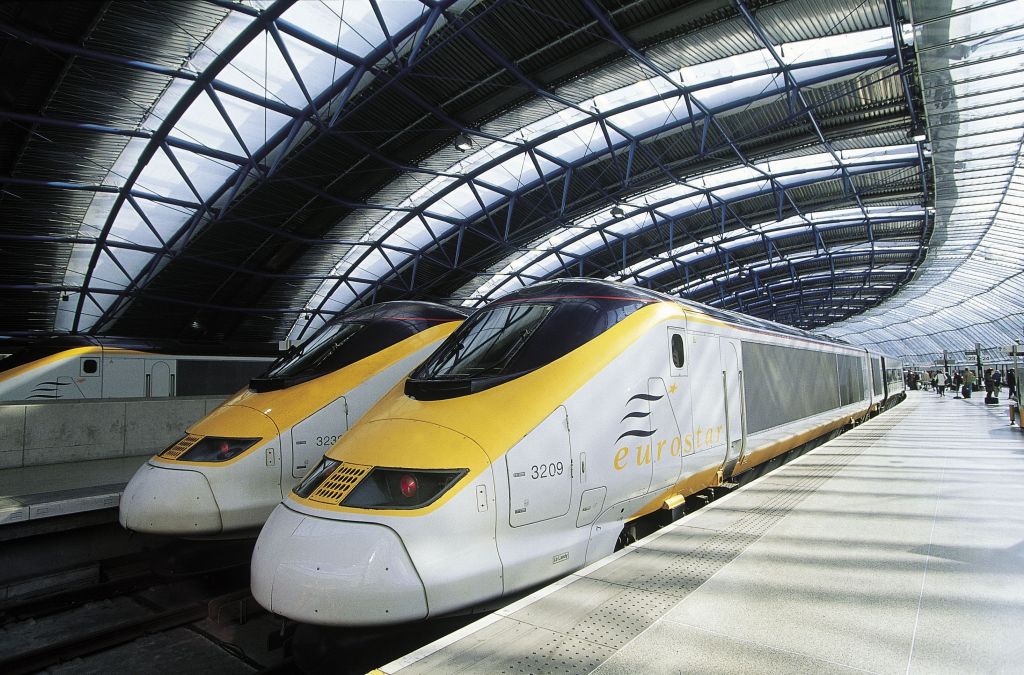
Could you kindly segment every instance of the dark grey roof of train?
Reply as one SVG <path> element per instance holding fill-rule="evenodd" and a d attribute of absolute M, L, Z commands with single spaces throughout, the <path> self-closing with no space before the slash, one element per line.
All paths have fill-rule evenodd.
<path fill-rule="evenodd" d="M 339 312 L 385 300 L 423 299 L 475 307 L 523 285 L 560 277 L 583 276 L 622 281 L 716 307 L 881 347 L 911 358 L 941 351 L 933 320 L 957 348 L 975 340 L 994 345 L 1017 334 L 1024 265 L 1006 229 L 1022 212 L 1017 164 L 1020 146 L 1020 3 L 959 4 L 892 0 L 571 0 L 416 0 L 113 2 L 13 2 L 0 5 L 0 65 L 5 70 L 0 108 L 1 335 L 84 333 L 263 341 L 302 337 Z M 994 293 L 1011 302 L 997 309 L 983 296 Z"/>

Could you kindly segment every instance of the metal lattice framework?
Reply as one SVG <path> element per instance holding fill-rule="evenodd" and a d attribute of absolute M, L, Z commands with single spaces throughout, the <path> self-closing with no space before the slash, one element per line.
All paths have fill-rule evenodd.
<path fill-rule="evenodd" d="M 685 6 L 666 0 L 547 3 L 536 0 L 357 0 L 212 2 L 84 5 L 62 25 L 47 25 L 29 3 L 0 11 L 8 68 L 36 61 L 51 68 L 0 110 L 0 134 L 11 142 L 0 177 L 0 246 L 48 261 L 16 263 L 0 284 L 12 302 L 3 333 L 104 332 L 261 339 L 304 336 L 338 311 L 379 300 L 419 297 L 478 305 L 519 286 L 558 276 L 582 275 L 621 280 L 812 329 L 857 316 L 910 288 L 941 284 L 939 276 L 924 278 L 952 226 L 941 191 L 949 179 L 934 108 L 927 64 L 937 48 L 909 5 L 891 0 L 825 3 L 808 0 L 717 0 Z"/>

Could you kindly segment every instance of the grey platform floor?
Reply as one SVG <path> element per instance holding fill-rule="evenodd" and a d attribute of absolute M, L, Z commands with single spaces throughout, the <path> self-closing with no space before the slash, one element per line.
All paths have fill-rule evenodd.
<path fill-rule="evenodd" d="M 124 486 L 134 473 L 152 455 L 146 455 L 6 469 L 0 470 L 0 525 L 85 511 L 117 507 Z"/>
<path fill-rule="evenodd" d="M 906 402 L 654 535 L 381 669 L 387 673 L 795 673 L 1022 673 L 1024 667 L 1024 430 L 1009 427 L 1006 406 L 985 407 L 982 396 L 967 401 L 912 391 Z"/>

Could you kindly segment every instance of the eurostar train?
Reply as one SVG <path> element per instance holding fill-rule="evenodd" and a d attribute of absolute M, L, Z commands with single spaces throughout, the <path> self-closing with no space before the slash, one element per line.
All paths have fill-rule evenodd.
<path fill-rule="evenodd" d="M 247 387 L 188 429 L 185 436 L 141 467 L 126 486 L 121 499 L 119 519 L 122 526 L 132 531 L 184 536 L 238 535 L 262 525 L 275 505 L 372 404 L 404 377 L 466 318 L 465 311 L 427 302 L 387 302 L 342 315 L 323 325 L 305 344 L 287 354 Z"/>
<path fill-rule="evenodd" d="M 354 426 L 273 512 L 258 538 L 252 562 L 252 591 L 261 606 L 300 622 L 330 625 L 382 625 L 450 614 L 561 576 L 612 553 L 625 527 L 648 514 L 679 514 L 685 498 L 887 406 L 905 396 L 899 365 L 880 355 L 777 324 L 682 301 L 630 286 L 587 280 L 563 280 L 522 289 L 477 311 L 399 386 L 391 391 Z"/>
<path fill-rule="evenodd" d="M 0 361 L 0 402 L 184 396 L 211 396 L 231 394 L 268 366 L 278 355 L 277 346 L 205 344 L 112 337 L 64 336 L 44 340 L 23 348 Z"/>

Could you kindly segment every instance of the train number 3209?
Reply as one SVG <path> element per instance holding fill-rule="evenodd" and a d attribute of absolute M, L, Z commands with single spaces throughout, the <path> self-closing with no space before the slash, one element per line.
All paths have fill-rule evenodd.
<path fill-rule="evenodd" d="M 325 436 L 316 436 L 316 444 L 318 447 L 329 446 L 333 446 L 338 440 L 340 435 L 329 435 Z"/>
<path fill-rule="evenodd" d="M 564 466 L 563 462 L 556 462 L 547 464 L 533 465 L 531 468 L 531 479 L 540 479 L 562 475 L 564 471 Z"/>

